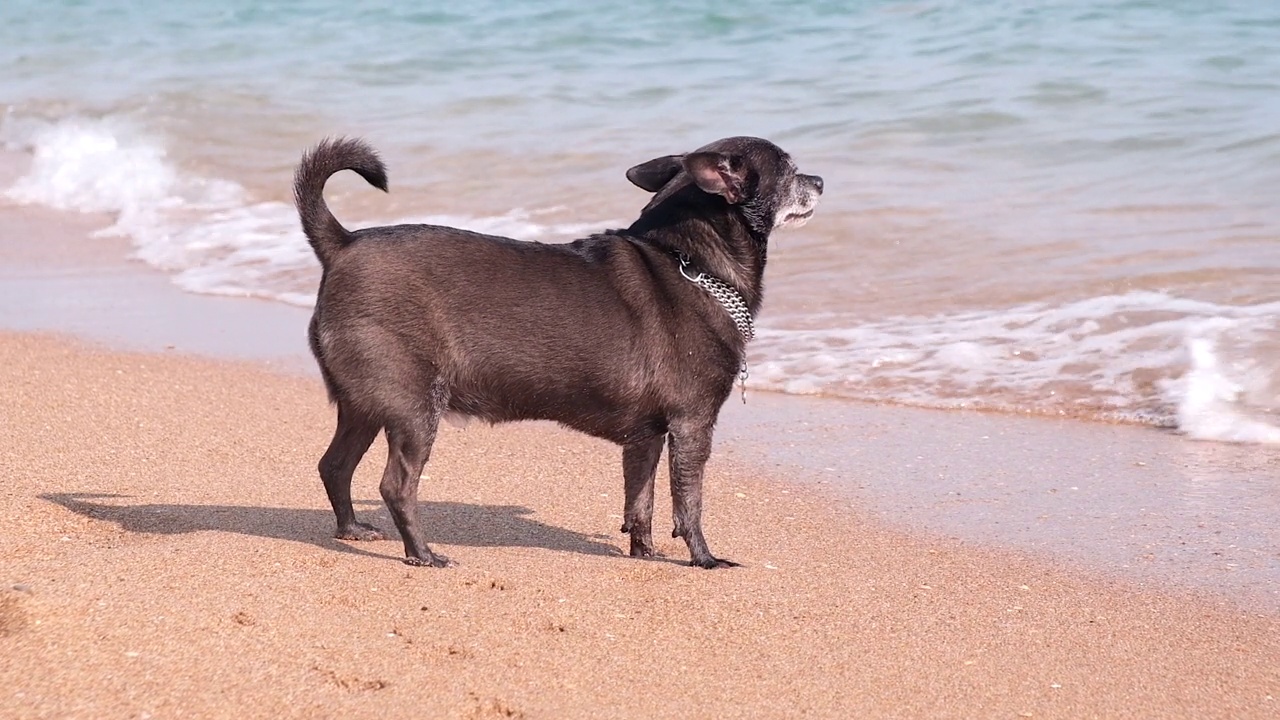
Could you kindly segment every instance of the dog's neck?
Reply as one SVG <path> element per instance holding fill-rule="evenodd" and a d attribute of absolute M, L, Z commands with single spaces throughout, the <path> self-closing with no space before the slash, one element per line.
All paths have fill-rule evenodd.
<path fill-rule="evenodd" d="M 678 218 L 652 216 L 658 213 L 646 213 L 631 226 L 630 231 L 648 240 L 651 244 L 677 256 L 685 256 L 696 271 L 704 272 L 726 283 L 741 295 L 753 317 L 759 312 L 763 294 L 763 276 L 767 253 L 767 238 L 759 238 L 739 219 L 729 213 Z M 697 238 L 712 232 L 726 242 L 713 245 L 698 242 Z"/>
<path fill-rule="evenodd" d="M 741 294 L 725 283 L 707 273 L 693 268 L 690 259 L 681 253 L 675 256 L 680 265 L 680 275 L 700 287 L 720 303 L 737 327 L 745 343 L 754 339 L 754 316 Z"/>

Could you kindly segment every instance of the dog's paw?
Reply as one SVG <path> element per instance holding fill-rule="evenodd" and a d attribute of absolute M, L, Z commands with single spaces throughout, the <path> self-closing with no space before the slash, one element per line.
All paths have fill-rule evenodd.
<path fill-rule="evenodd" d="M 698 567 L 705 569 L 720 569 L 736 567 L 740 567 L 740 564 L 729 560 L 709 556 L 700 560 L 696 559 L 691 561 L 691 566 Z"/>
<path fill-rule="evenodd" d="M 404 558 L 403 562 L 408 565 L 418 567 L 431 567 L 442 568 L 457 567 L 456 563 L 448 558 L 440 554 L 430 553 L 427 558 L 422 558 L 410 556 Z"/>
<path fill-rule="evenodd" d="M 344 528 L 339 528 L 335 534 L 335 538 L 343 540 L 362 541 L 376 541 L 385 540 L 387 536 L 374 526 L 364 523 L 355 523 L 354 525 Z"/>
<path fill-rule="evenodd" d="M 652 539 L 640 538 L 633 536 L 631 540 L 629 553 L 631 557 L 636 557 L 645 558 L 652 557 L 656 554 Z"/>

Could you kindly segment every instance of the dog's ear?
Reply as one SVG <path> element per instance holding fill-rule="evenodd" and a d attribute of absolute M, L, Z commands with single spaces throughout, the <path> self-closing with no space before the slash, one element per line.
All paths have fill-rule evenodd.
<path fill-rule="evenodd" d="M 683 168 L 681 161 L 682 155 L 671 155 L 654 159 L 630 168 L 626 173 L 627 179 L 640 188 L 651 193 L 656 192 L 673 179 Z"/>
<path fill-rule="evenodd" d="M 699 188 L 708 193 L 720 195 L 731 204 L 737 204 L 745 200 L 746 169 L 739 157 L 715 152 L 697 152 L 684 156 L 683 165 Z"/>

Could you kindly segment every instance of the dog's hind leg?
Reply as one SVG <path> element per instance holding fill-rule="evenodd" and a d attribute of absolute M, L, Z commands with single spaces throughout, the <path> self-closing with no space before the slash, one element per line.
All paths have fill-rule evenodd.
<path fill-rule="evenodd" d="M 335 515 L 337 527 L 334 537 L 347 540 L 384 540 L 384 535 L 374 526 L 356 521 L 351 498 L 351 486 L 354 470 L 381 428 L 378 424 L 350 411 L 339 402 L 337 425 L 332 442 L 317 466 Z"/>
<path fill-rule="evenodd" d="M 448 394 L 443 384 L 438 381 L 432 385 L 430 397 L 426 399 L 426 411 L 415 416 L 387 423 L 388 460 L 380 486 L 380 492 L 391 513 L 404 544 L 407 565 L 445 567 L 453 564 L 448 558 L 433 553 L 427 545 L 419 522 L 417 505 L 419 481 L 435 440 L 440 420 L 446 406 Z"/>
<path fill-rule="evenodd" d="M 652 522 L 654 499 L 654 480 L 665 437 L 660 435 L 652 439 L 625 446 L 623 450 L 623 468 L 625 483 L 625 497 L 624 520 L 621 532 L 630 534 L 630 555 L 634 557 L 651 557 L 655 553 L 652 535 Z"/>
<path fill-rule="evenodd" d="M 738 566 L 734 562 L 714 557 L 709 550 L 701 526 L 703 478 L 705 464 L 709 458 L 711 450 L 713 422 L 683 422 L 671 424 L 668 451 L 674 522 L 672 537 L 683 537 L 690 551 L 692 565 L 708 569 Z"/>

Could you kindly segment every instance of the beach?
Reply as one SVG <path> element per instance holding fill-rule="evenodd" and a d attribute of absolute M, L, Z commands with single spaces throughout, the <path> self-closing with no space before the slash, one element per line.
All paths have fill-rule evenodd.
<path fill-rule="evenodd" d="M 1264 4 L 1202 7 L 1092 1 L 1063 4 L 904 3 L 474 4 L 438 11 L 382 0 L 271 5 L 238 0 L 198 7 L 102 0 L 12 0 L 0 12 L 0 512 L 0 718 L 724 718 L 1260 718 L 1280 716 L 1280 221 L 1274 198 L 1280 183 L 1280 14 Z M 300 229 L 289 182 L 301 154 L 327 136 L 363 137 L 386 159 L 390 193 L 341 172 L 326 185 L 326 201 L 346 228 L 424 223 L 553 244 L 630 224 L 652 195 L 626 181 L 627 168 L 741 134 L 772 139 L 826 189 L 808 225 L 772 233 L 744 403 L 736 390 L 722 410 L 707 474 L 704 525 L 712 552 L 742 565 L 712 572 L 689 567 L 685 543 L 672 538 L 665 462 L 659 465 L 654 560 L 626 556 L 620 448 L 546 424 L 444 426 L 420 487 L 425 538 L 457 567 L 409 568 L 377 488 L 387 450 L 379 438 L 354 476 L 356 513 L 392 535 L 380 542 L 340 542 L 316 466 L 335 425 L 305 334 L 321 270 Z"/>
<path fill-rule="evenodd" d="M 786 449 L 804 443 L 802 422 L 765 392 L 728 404 L 708 475 L 706 522 L 712 549 L 743 566 L 713 573 L 687 567 L 684 544 L 666 538 L 669 498 L 658 492 L 658 560 L 637 561 L 622 554 L 620 452 L 610 445 L 544 424 L 445 428 L 421 488 L 428 540 L 459 567 L 441 570 L 406 567 L 398 540 L 351 544 L 331 539 L 333 519 L 314 467 L 333 429 L 320 380 L 285 359 L 299 352 L 304 324 L 263 311 L 257 339 L 227 334 L 262 301 L 187 296 L 128 261 L 95 265 L 58 253 L 55 242 L 33 256 L 5 258 L 6 326 L 26 307 L 45 306 L 68 277 L 102 293 L 92 304 L 103 317 L 131 296 L 134 315 L 114 330 L 105 320 L 78 337 L 11 330 L 0 335 L 5 440 L 0 615 L 0 679 L 5 717 L 336 717 L 365 712 L 386 717 L 1171 717 L 1273 717 L 1280 692 L 1280 620 L 1271 584 L 1242 589 L 1212 579 L 1187 584 L 1178 572 L 1132 573 L 1052 546 L 1019 545 L 1016 537 L 967 538 L 953 527 L 917 522 L 911 506 L 885 512 L 891 489 L 920 483 L 920 458 L 962 458 L 976 428 L 961 414 L 843 402 L 844 426 L 821 422 L 807 431 L 838 437 L 858 468 L 808 475 Z M 1158 439 L 1106 449 L 1069 429 L 1083 424 L 975 413 L 977 432 L 1017 438 L 982 450 L 992 465 L 1024 469 L 1026 446 L 1043 458 L 1035 473 L 1073 477 L 1084 467 L 1214 445 L 1140 428 L 1111 428 Z M 391 528 L 376 488 L 385 452 L 379 440 L 357 472 L 354 494 L 361 517 Z M 54 237 L 71 231 L 23 210 L 5 224 Z M 70 333 L 75 310 L 49 313 L 46 328 Z M 1218 478 L 1244 482 L 1258 469 L 1224 463 Z M 103 290 L 91 278 L 114 273 L 129 292 Z M 885 450 L 887 435 L 911 447 L 911 462 Z M 1115 538 L 1111 546 L 1138 566 L 1143 560 Z M 939 518 L 965 503 L 931 502 Z"/>

